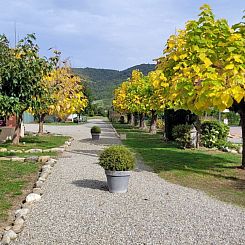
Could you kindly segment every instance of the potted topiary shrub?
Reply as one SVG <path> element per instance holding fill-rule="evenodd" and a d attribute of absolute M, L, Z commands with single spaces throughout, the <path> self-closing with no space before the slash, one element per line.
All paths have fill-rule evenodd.
<path fill-rule="evenodd" d="M 93 126 L 91 129 L 92 140 L 99 140 L 101 131 L 101 128 L 97 126 Z"/>
<path fill-rule="evenodd" d="M 135 166 L 135 158 L 131 151 L 125 147 L 120 145 L 116 145 L 105 149 L 101 154 L 99 158 L 99 164 L 105 169 L 105 173 L 107 178 L 107 183 L 109 191 L 113 193 L 123 193 L 127 192 L 128 188 L 128 183 L 130 175 L 130 170 L 133 170 Z"/>

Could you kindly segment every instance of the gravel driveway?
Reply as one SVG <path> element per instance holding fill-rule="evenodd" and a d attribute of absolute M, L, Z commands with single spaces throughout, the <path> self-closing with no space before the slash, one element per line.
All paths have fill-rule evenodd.
<path fill-rule="evenodd" d="M 74 244 L 104 244 L 108 245 L 131 244 L 245 244 L 245 210 L 213 199 L 199 191 L 168 183 L 153 173 L 145 170 L 139 169 L 132 173 L 128 194 L 111 194 L 107 192 L 104 171 L 98 164 L 98 154 L 105 145 L 120 143 L 110 125 L 98 119 L 94 119 L 84 125 L 72 126 L 45 126 L 48 131 L 70 135 L 75 138 L 69 150 L 58 161 L 43 188 L 44 193 L 40 202 L 35 205 L 25 224 L 25 228 L 14 244 L 44 245 L 55 244 L 69 245 Z M 90 140 L 90 127 L 98 124 L 102 129 L 102 139 L 96 144 Z M 35 129 L 36 125 L 26 125 L 27 130 Z"/>

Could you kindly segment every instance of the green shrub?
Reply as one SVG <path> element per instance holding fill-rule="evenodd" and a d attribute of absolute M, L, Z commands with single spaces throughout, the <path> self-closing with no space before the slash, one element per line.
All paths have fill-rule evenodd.
<path fill-rule="evenodd" d="M 239 150 L 242 145 L 241 144 L 237 144 L 227 141 L 223 140 L 219 140 L 215 145 L 215 147 L 219 148 L 217 149 L 223 150 L 225 148 L 233 149 L 237 151 Z"/>
<path fill-rule="evenodd" d="M 91 129 L 91 133 L 101 133 L 101 128 L 97 126 L 93 126 Z"/>
<path fill-rule="evenodd" d="M 101 154 L 99 158 L 99 163 L 105 170 L 118 171 L 126 171 L 134 169 L 135 165 L 135 158 L 131 151 L 125 147 L 117 145 L 118 146 L 112 146 L 108 148 L 105 149 Z"/>
<path fill-rule="evenodd" d="M 227 141 L 227 137 L 229 133 L 229 126 L 221 122 L 215 121 L 205 121 L 207 122 L 203 122 L 201 126 L 201 138 L 202 144 L 206 147 L 211 148 L 219 145 Z"/>
<path fill-rule="evenodd" d="M 191 125 L 183 124 L 179 124 L 181 125 L 178 125 L 173 128 L 173 132 L 172 134 L 175 141 L 181 146 L 185 148 L 191 146 L 191 136 L 190 132 L 193 126 Z"/>

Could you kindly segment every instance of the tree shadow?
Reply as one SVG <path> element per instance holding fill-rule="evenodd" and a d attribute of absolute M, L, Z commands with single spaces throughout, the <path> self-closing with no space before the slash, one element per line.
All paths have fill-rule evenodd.
<path fill-rule="evenodd" d="M 84 143 L 89 143 L 95 145 L 100 145 L 107 146 L 112 145 L 119 144 L 121 143 L 119 138 L 113 137 L 102 137 L 98 140 L 92 140 L 91 138 L 87 138 L 85 139 L 79 140 L 79 142 Z"/>
<path fill-rule="evenodd" d="M 108 182 L 104 181 L 89 179 L 84 179 L 82 180 L 77 180 L 72 182 L 75 186 L 80 187 L 87 189 L 87 188 L 90 189 L 97 189 L 103 191 L 108 191 L 107 183 Z"/>
<path fill-rule="evenodd" d="M 95 157 L 97 158 L 102 150 L 67 150 L 67 152 L 76 154 L 88 156 Z"/>

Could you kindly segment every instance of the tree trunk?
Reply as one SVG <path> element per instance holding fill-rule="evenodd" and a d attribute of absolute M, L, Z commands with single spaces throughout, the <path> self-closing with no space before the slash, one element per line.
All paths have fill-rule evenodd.
<path fill-rule="evenodd" d="M 145 114 L 144 113 L 140 113 L 139 117 L 140 121 L 140 129 L 145 129 L 146 128 L 145 119 Z"/>
<path fill-rule="evenodd" d="M 245 168 L 245 108 L 242 108 L 239 112 L 241 121 L 242 135 L 243 144 L 242 157 L 242 166 L 241 166 L 244 170 Z"/>
<path fill-rule="evenodd" d="M 199 116 L 197 116 L 197 119 L 195 124 L 197 125 L 195 125 L 197 132 L 196 138 L 197 136 L 196 141 L 196 148 L 198 149 L 200 145 L 201 131 L 201 122 Z"/>
<path fill-rule="evenodd" d="M 132 118 L 131 113 L 127 113 L 127 123 L 130 124 L 131 124 L 131 122 Z"/>
<path fill-rule="evenodd" d="M 134 125 L 134 117 L 133 113 L 130 113 L 128 119 L 129 120 L 128 123 L 129 124 L 132 126 Z"/>
<path fill-rule="evenodd" d="M 39 127 L 38 134 L 42 135 L 44 131 L 44 124 L 45 114 L 41 114 L 40 116 L 39 114 Z"/>
<path fill-rule="evenodd" d="M 20 136 L 21 126 L 23 113 L 22 113 L 18 115 L 16 115 L 16 123 L 15 130 L 12 143 L 15 145 L 18 145 L 19 144 Z"/>
<path fill-rule="evenodd" d="M 150 124 L 150 128 L 149 133 L 154 134 L 156 134 L 156 129 L 157 115 L 155 110 L 151 110 L 152 115 Z"/>
<path fill-rule="evenodd" d="M 138 113 L 136 113 L 138 112 L 134 113 L 134 125 L 135 127 L 138 126 L 138 120 L 139 122 L 138 118 L 139 119 L 138 117 Z"/>

